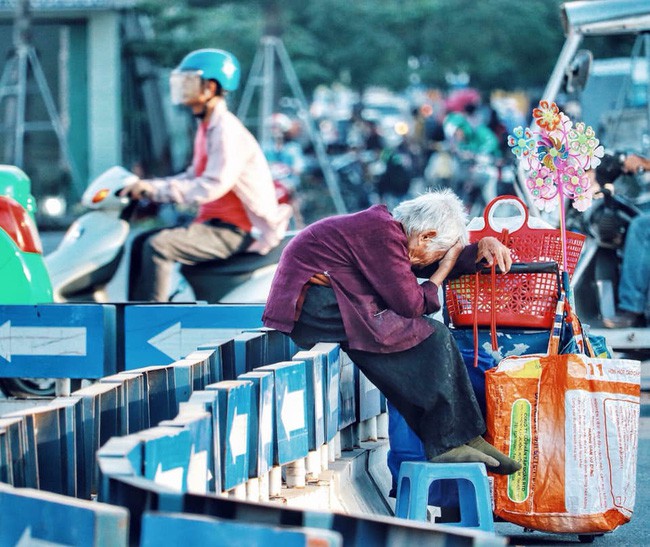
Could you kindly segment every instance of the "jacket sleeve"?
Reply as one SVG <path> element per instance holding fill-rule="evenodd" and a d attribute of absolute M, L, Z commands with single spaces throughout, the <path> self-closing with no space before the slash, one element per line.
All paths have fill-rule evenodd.
<path fill-rule="evenodd" d="M 208 158 L 206 168 L 200 177 L 193 176 L 193 172 L 189 170 L 181 176 L 153 179 L 149 181 L 154 188 L 154 197 L 155 201 L 198 205 L 218 199 L 234 188 L 248 158 L 243 146 L 237 147 L 241 141 L 237 134 L 236 127 L 232 126 L 226 137 L 225 133 L 229 126 L 224 124 L 210 129 L 208 133 Z"/>
<path fill-rule="evenodd" d="M 477 271 L 477 266 L 476 261 L 478 250 L 478 244 L 472 243 L 463 248 L 456 263 L 447 278 L 450 279 L 454 279 L 462 275 L 474 273 Z M 427 279 L 438 269 L 438 262 L 421 268 L 414 268 L 413 271 L 418 278 Z"/>

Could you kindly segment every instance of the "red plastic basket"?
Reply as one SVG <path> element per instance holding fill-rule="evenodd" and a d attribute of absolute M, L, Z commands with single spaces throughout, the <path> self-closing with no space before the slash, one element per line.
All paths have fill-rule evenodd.
<path fill-rule="evenodd" d="M 499 326 L 509 327 L 552 328 L 558 292 L 556 275 L 549 273 L 529 274 L 498 274 L 493 280 L 491 275 L 466 275 L 445 284 L 445 299 L 450 319 L 455 327 L 480 326 L 489 326 L 493 324 L 493 317 Z M 495 236 L 510 248 L 513 262 L 557 262 L 561 270 L 563 263 L 561 233 L 559 229 L 530 227 L 528 211 L 523 201 L 514 196 L 499 196 L 487 205 L 484 215 L 484 229 L 470 231 L 470 241 L 475 242 L 484 237 Z M 577 264 L 585 238 L 582 234 L 567 231 L 566 256 L 567 272 L 571 276 Z M 495 217 L 496 205 L 502 206 L 506 205 L 515 207 L 519 212 L 519 217 L 508 217 L 510 229 L 498 227 L 499 218 Z"/>

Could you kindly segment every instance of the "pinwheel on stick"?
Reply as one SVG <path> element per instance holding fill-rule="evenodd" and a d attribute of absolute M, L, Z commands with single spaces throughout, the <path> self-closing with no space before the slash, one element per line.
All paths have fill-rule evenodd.
<path fill-rule="evenodd" d="M 549 212 L 560 206 L 560 226 L 563 249 L 563 268 L 566 272 L 566 223 L 564 206 L 565 198 L 572 200 L 572 206 L 581 212 L 591 206 L 592 196 L 591 182 L 587 171 L 598 166 L 604 154 L 604 148 L 599 142 L 592 127 L 580 122 L 575 124 L 561 111 L 555 103 L 542 100 L 533 111 L 535 128 L 516 127 L 508 138 L 508 143 L 516 157 L 524 161 L 524 165 L 528 173 L 525 183 L 535 206 L 542 210 Z"/>
<path fill-rule="evenodd" d="M 542 100 L 532 112 L 536 127 L 532 128 L 516 127 L 508 138 L 508 143 L 515 155 L 522 160 L 528 173 L 525 184 L 535 206 L 542 210 L 549 212 L 560 206 L 560 228 L 562 251 L 562 283 L 564 291 L 557 305 L 556 315 L 560 319 L 564 313 L 565 297 L 570 306 L 568 312 L 573 306 L 573 296 L 570 287 L 567 269 L 567 236 L 565 212 L 565 199 L 571 200 L 573 207 L 582 212 L 591 206 L 593 190 L 587 171 L 595 168 L 599 165 L 604 154 L 604 150 L 591 126 L 586 126 L 583 122 L 573 123 L 570 118 L 561 111 L 555 103 Z M 575 314 L 570 313 L 574 333 L 578 333 Z M 553 340 L 559 340 L 558 324 L 556 320 Z M 585 344 L 582 334 L 576 334 L 576 340 L 579 345 Z"/>

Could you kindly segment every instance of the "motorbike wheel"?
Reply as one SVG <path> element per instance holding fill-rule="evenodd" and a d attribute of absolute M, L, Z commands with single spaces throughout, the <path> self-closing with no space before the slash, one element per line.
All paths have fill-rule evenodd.
<path fill-rule="evenodd" d="M 54 378 L 5 378 L 0 380 L 0 387 L 7 396 L 22 398 L 29 397 L 53 397 L 55 393 L 56 382 Z"/>

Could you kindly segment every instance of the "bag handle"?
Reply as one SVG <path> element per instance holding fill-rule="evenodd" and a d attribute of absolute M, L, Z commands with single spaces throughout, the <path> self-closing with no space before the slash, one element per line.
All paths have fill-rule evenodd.
<path fill-rule="evenodd" d="M 570 324 L 573 336 L 576 340 L 576 343 L 579 353 L 592 357 L 596 356 L 595 352 L 589 338 L 585 333 L 580 320 L 573 310 L 567 296 L 566 289 L 561 289 L 561 293 L 556 308 L 554 323 L 547 349 L 547 355 L 559 355 L 560 349 L 561 335 L 565 324 Z M 567 277 L 566 281 L 568 284 L 568 276 L 563 272 L 563 276 Z"/>
<path fill-rule="evenodd" d="M 515 232 L 523 227 L 528 225 L 529 217 L 528 209 L 523 201 L 519 197 L 511 195 L 502 195 L 490 201 L 487 205 L 484 212 L 484 220 L 485 226 L 497 233 L 501 233 L 506 227 L 510 233 Z M 515 218 L 520 218 L 520 222 L 513 226 L 512 224 L 506 226 L 502 221 L 500 224 L 498 219 L 504 217 L 495 217 L 495 213 L 499 207 L 510 205 L 517 209 L 519 213 L 519 217 L 506 217 L 510 219 Z"/>
<path fill-rule="evenodd" d="M 473 302 L 473 320 L 474 356 L 474 366 L 478 367 L 478 301 L 479 275 L 490 275 L 491 305 L 490 329 L 491 345 L 493 352 L 498 349 L 496 329 L 497 325 L 496 316 L 496 273 L 503 273 L 495 264 L 481 268 L 476 272 L 472 302 Z M 547 262 L 537 262 L 513 263 L 508 273 L 517 274 L 554 273 L 557 279 L 558 303 L 559 304 L 563 293 L 562 292 L 561 275 L 558 263 L 554 261 Z M 553 330 L 549 342 L 549 352 L 550 350 L 554 331 Z M 558 333 L 557 344 L 559 347 L 559 335 Z"/>

